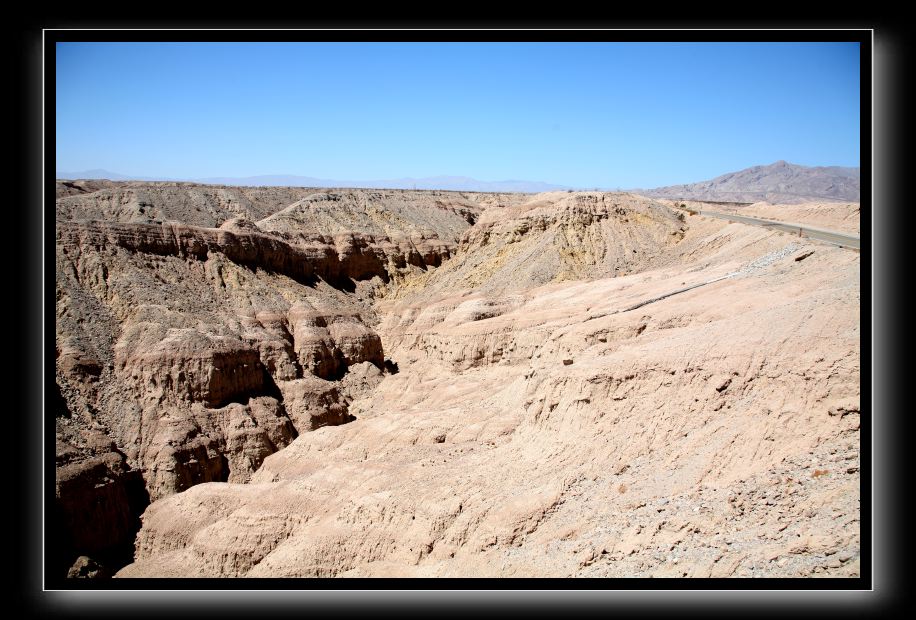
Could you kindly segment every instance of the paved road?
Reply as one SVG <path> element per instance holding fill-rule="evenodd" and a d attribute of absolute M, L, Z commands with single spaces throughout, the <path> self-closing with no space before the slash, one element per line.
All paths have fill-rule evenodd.
<path fill-rule="evenodd" d="M 845 248 L 860 251 L 860 237 L 827 230 L 810 227 L 803 225 L 760 219 L 744 216 L 706 211 L 697 211 L 701 215 L 774 229 L 797 235 L 801 229 L 801 236 L 821 240 Z"/>

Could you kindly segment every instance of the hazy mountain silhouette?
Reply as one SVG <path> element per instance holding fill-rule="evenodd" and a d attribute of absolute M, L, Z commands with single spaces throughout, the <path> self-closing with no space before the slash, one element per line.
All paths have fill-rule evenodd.
<path fill-rule="evenodd" d="M 655 197 L 703 200 L 747 202 L 767 201 L 772 202 L 799 202 L 811 200 L 828 200 L 854 202 L 860 201 L 860 168 L 831 166 L 827 167 L 810 167 L 788 163 L 781 160 L 769 165 L 756 166 L 722 175 L 711 180 L 696 183 L 661 187 L 649 190 L 635 190 L 645 195 Z"/>
<path fill-rule="evenodd" d="M 432 189 L 487 192 L 538 192 L 567 189 L 567 186 L 524 180 L 484 181 L 462 176 L 438 176 L 434 177 L 360 181 L 327 179 L 294 175 L 266 175 L 242 177 L 173 178 L 144 176 L 131 176 L 100 169 L 95 169 L 79 172 L 57 172 L 57 179 L 93 179 L 155 181 L 182 181 L 224 185 L 247 186 L 337 187 L 408 189 Z"/>

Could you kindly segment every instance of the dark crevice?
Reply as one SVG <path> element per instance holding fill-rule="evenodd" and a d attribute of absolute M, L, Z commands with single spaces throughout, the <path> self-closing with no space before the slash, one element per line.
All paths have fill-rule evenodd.
<path fill-rule="evenodd" d="M 109 577 L 134 560 L 134 541 L 142 525 L 141 516 L 151 501 L 140 471 L 132 469 L 118 473 L 99 467 L 97 472 L 91 473 L 71 487 L 64 487 L 55 499 L 51 526 L 47 531 L 46 547 L 48 555 L 45 572 L 48 584 L 65 583 L 68 577 L 83 577 L 102 578 Z"/>
<path fill-rule="evenodd" d="M 347 293 L 353 293 L 356 289 L 355 281 L 351 278 L 346 276 L 330 277 L 325 281 L 332 287 Z"/>
<path fill-rule="evenodd" d="M 53 416 L 54 420 L 59 417 L 68 418 L 72 417 L 68 404 L 62 393 L 60 386 L 56 381 L 54 390 L 51 396 L 51 401 L 47 410 L 49 417 Z"/>
<path fill-rule="evenodd" d="M 63 181 L 62 184 L 66 187 L 77 191 L 81 193 L 87 193 L 89 190 L 86 189 L 77 185 L 73 182 Z"/>
<path fill-rule="evenodd" d="M 267 368 L 262 366 L 263 378 L 263 387 L 261 396 L 269 396 L 273 398 L 282 405 L 284 401 L 283 395 L 276 383 L 272 375 Z"/>

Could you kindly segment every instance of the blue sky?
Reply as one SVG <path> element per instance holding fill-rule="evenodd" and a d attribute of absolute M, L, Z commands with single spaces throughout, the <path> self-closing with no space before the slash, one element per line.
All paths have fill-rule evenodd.
<path fill-rule="evenodd" d="M 291 174 L 351 181 L 459 174 L 487 181 L 522 179 L 582 187 L 635 188 L 693 182 L 780 159 L 804 165 L 859 166 L 859 45 L 847 43 L 613 43 L 267 43 L 59 43 L 57 47 L 56 98 L 57 170 L 74 171 L 101 168 L 124 174 L 187 178 Z"/>

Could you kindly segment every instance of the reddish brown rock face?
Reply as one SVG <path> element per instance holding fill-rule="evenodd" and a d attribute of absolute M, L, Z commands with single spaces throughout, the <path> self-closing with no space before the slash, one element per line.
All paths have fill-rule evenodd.
<path fill-rule="evenodd" d="M 298 304 L 290 309 L 289 318 L 296 355 L 303 368 L 313 375 L 326 379 L 336 379 L 341 377 L 349 366 L 367 361 L 381 367 L 384 359 L 381 341 L 378 335 L 362 323 L 357 315 L 323 315 L 313 308 L 303 304 Z"/>
<path fill-rule="evenodd" d="M 127 343 L 115 347 L 116 366 L 126 382 L 133 382 L 137 391 L 159 396 L 160 401 L 172 399 L 200 403 L 210 407 L 217 407 L 234 400 L 241 400 L 263 391 L 265 374 L 258 351 L 236 338 L 215 336 L 208 337 L 192 329 L 172 329 L 167 332 L 166 337 L 148 348 L 131 348 Z"/>
<path fill-rule="evenodd" d="M 296 429 L 302 432 L 313 430 L 321 427 L 342 424 L 350 421 L 354 418 L 348 413 L 347 401 L 340 392 L 339 382 L 326 380 L 310 375 L 297 380 L 281 383 L 280 387 L 284 394 L 286 410 Z"/>
<path fill-rule="evenodd" d="M 331 322 L 328 328 L 329 335 L 339 350 L 347 367 L 364 362 L 370 362 L 378 367 L 382 366 L 384 358 L 380 336 L 354 317 L 345 316 Z"/>

